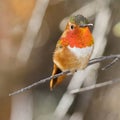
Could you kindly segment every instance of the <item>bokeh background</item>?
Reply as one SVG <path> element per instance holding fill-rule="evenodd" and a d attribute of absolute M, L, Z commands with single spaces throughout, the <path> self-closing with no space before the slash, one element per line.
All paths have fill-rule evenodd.
<path fill-rule="evenodd" d="M 84 71 L 79 71 L 74 75 L 69 77 L 65 79 L 63 83 L 57 87 L 52 91 L 50 91 L 49 86 L 49 82 L 44 83 L 37 86 L 27 91 L 14 96 L 9 97 L 8 94 L 42 79 L 50 76 L 52 71 L 53 64 L 52 60 L 52 56 L 56 43 L 65 27 L 67 21 L 69 16 L 73 15 L 82 14 L 87 17 L 88 17 L 91 22 L 94 23 L 93 33 L 95 40 L 95 47 L 92 58 L 97 57 L 104 55 L 119 54 L 120 52 L 120 0 L 0 0 L 0 120 L 60 120 L 114 120 L 112 119 L 119 120 L 120 118 L 120 93 L 120 85 L 119 83 L 105 87 L 74 95 L 68 94 L 67 91 L 73 89 L 87 86 L 93 84 L 97 82 L 103 82 L 109 80 L 120 79 L 120 61 L 107 70 L 103 71 L 100 69 L 110 62 L 110 61 L 103 62 L 100 66 L 100 64 L 93 65 L 89 67 Z"/>

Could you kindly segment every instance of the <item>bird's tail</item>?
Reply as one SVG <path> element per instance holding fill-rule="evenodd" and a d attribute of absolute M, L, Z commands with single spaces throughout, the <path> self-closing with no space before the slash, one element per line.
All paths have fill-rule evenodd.
<path fill-rule="evenodd" d="M 62 75 L 58 77 L 54 79 L 52 79 L 50 81 L 50 89 L 52 90 L 54 87 L 62 82 L 66 75 Z M 57 74 L 62 72 L 56 65 L 55 63 L 54 65 L 52 75 L 53 77 L 56 73 Z"/>

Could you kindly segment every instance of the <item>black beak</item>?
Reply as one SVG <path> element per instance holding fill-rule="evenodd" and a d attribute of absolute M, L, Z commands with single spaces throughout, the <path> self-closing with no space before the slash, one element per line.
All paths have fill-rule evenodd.
<path fill-rule="evenodd" d="M 91 23 L 87 24 L 83 24 L 79 26 L 81 27 L 93 27 L 93 24 Z"/>

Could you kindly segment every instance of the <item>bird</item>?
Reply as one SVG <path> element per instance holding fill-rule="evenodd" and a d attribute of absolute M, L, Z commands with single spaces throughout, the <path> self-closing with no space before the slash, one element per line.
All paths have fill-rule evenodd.
<path fill-rule="evenodd" d="M 72 73 L 73 73 L 78 70 L 83 70 L 87 67 L 88 63 L 93 51 L 94 47 L 94 39 L 90 28 L 94 25 L 93 24 L 89 22 L 87 18 L 82 15 L 78 15 L 74 16 L 71 16 L 67 23 L 65 29 L 60 37 L 57 42 L 56 47 L 53 54 L 53 67 L 52 76 L 61 72 L 63 72 L 68 70 Z M 51 79 L 50 82 L 50 89 L 52 90 L 54 88 L 63 81 L 66 76 L 67 75 L 62 75 L 54 79 Z"/>

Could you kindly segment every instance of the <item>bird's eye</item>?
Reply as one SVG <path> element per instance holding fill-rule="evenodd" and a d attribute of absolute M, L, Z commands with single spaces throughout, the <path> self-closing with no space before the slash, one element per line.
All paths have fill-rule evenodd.
<path fill-rule="evenodd" d="M 72 30 L 76 27 L 73 25 L 71 25 L 70 28 Z"/>

